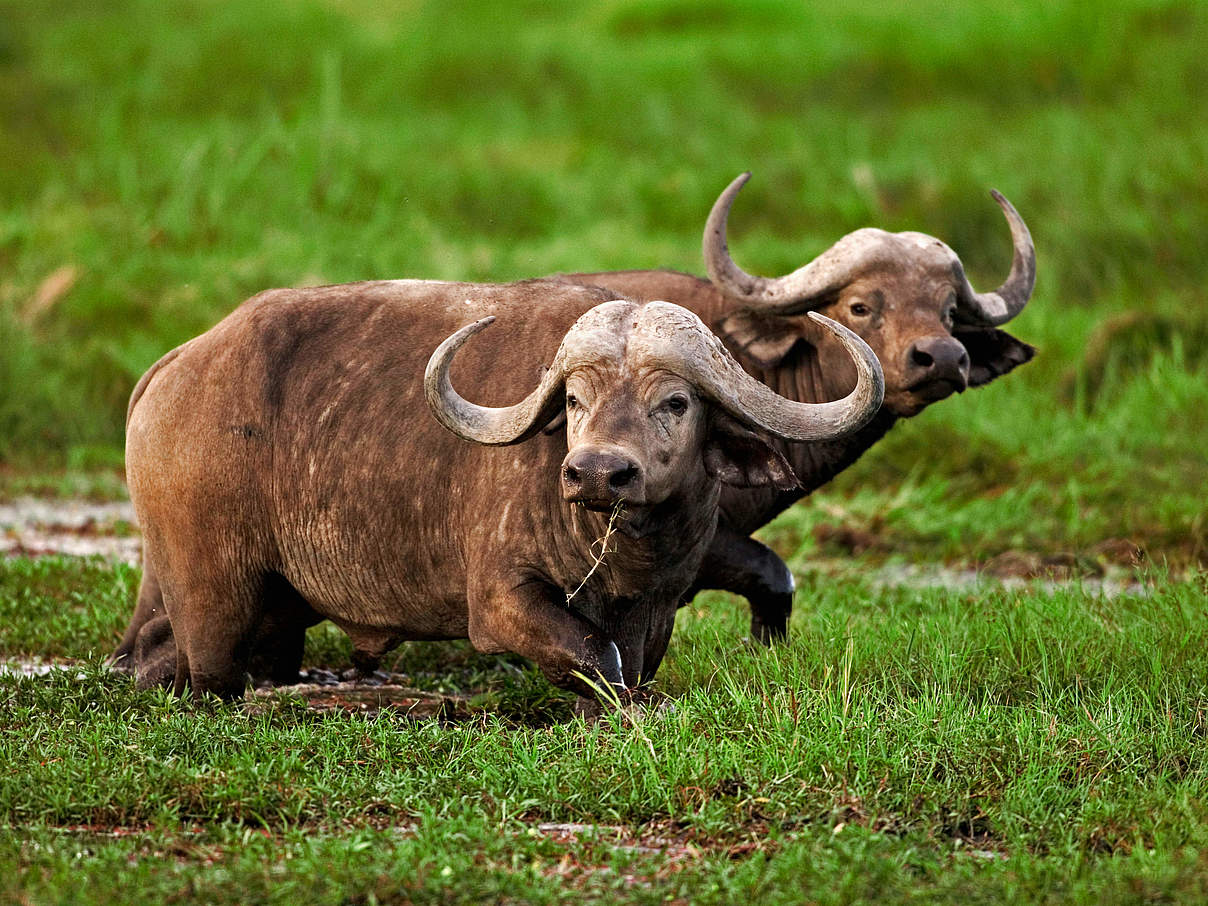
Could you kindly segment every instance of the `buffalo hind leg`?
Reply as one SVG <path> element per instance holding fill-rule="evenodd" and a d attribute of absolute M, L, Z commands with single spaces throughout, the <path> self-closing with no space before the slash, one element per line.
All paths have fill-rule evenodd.
<path fill-rule="evenodd" d="M 263 613 L 250 659 L 249 670 L 256 683 L 266 682 L 276 685 L 287 685 L 299 682 L 307 628 L 320 622 L 321 618 L 297 590 L 283 576 L 271 572 L 265 579 L 262 599 Z"/>
<path fill-rule="evenodd" d="M 255 681 L 281 685 L 298 683 L 307 627 L 319 622 L 320 618 L 286 580 L 274 574 L 266 580 L 262 602 L 264 615 L 258 628 L 249 663 L 249 671 Z M 140 689 L 172 685 L 176 674 L 177 647 L 170 620 L 165 610 L 158 581 L 145 562 L 143 582 L 140 587 L 139 601 L 122 643 L 111 659 L 113 669 L 134 674 Z"/>
<path fill-rule="evenodd" d="M 136 637 L 131 655 L 126 661 L 133 669 L 138 688 L 171 687 L 176 674 L 177 648 L 170 621 L 165 613 L 144 622 Z"/>
<path fill-rule="evenodd" d="M 721 589 L 741 595 L 748 600 L 751 610 L 751 636 L 765 645 L 785 640 L 792 608 L 795 585 L 790 569 L 777 554 L 758 541 L 720 526 L 707 553 L 688 599 L 697 591 L 705 589 Z"/>
<path fill-rule="evenodd" d="M 179 695 L 187 681 L 195 698 L 209 693 L 229 701 L 241 697 L 247 685 L 249 666 L 263 616 L 263 576 L 239 579 L 223 576 L 211 583 L 191 583 L 186 596 L 168 598 L 166 602 L 177 646 L 176 690 Z"/>
<path fill-rule="evenodd" d="M 166 617 L 160 585 L 145 549 L 141 565 L 143 570 L 135 609 L 119 645 L 109 661 L 110 666 L 119 672 L 137 674 L 137 662 L 136 647 L 137 641 L 145 625 L 153 620 Z"/>

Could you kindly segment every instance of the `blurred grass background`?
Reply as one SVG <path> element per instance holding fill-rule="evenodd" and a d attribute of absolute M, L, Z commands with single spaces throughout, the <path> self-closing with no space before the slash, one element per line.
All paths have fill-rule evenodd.
<path fill-rule="evenodd" d="M 957 249 L 977 286 L 997 286 L 1010 264 L 1009 234 L 986 190 L 1000 188 L 1027 218 L 1039 251 L 1035 300 L 1010 329 L 1041 349 L 1036 362 L 990 387 L 941 404 L 902 426 L 815 501 L 784 516 L 774 534 L 788 551 L 810 553 L 823 521 L 872 531 L 901 547 L 948 557 L 984 557 L 1008 548 L 1079 549 L 1125 534 L 1178 563 L 1207 559 L 1208 432 L 1208 179 L 1208 4 L 1165 0 L 867 3 L 686 0 L 604 0 L 560 3 L 307 0 L 235 5 L 205 0 L 0 0 L 0 460 L 8 475 L 120 467 L 124 405 L 136 378 L 167 349 L 208 327 L 244 298 L 265 287 L 407 276 L 501 281 L 558 271 L 666 266 L 700 273 L 699 235 L 713 198 L 740 170 L 755 173 L 731 217 L 734 255 L 748 270 L 775 275 L 802 265 L 845 232 L 867 225 L 932 232 Z"/>

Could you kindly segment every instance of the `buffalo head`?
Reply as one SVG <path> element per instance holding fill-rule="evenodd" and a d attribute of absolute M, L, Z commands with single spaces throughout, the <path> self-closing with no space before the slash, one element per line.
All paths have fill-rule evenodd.
<path fill-rule="evenodd" d="M 1009 201 L 996 191 L 991 193 L 1008 221 L 1015 250 L 1008 279 L 996 291 L 979 293 L 970 285 L 958 256 L 942 241 L 918 232 L 891 233 L 870 227 L 848 234 L 807 265 L 779 279 L 747 275 L 730 257 L 726 242 L 726 219 L 733 200 L 750 175 L 742 174 L 720 195 L 706 224 L 703 248 L 710 278 L 721 293 L 738 307 L 716 326 L 720 334 L 762 368 L 777 368 L 800 341 L 817 347 L 819 371 L 832 393 L 852 385 L 855 377 L 845 355 L 803 315 L 818 310 L 859 334 L 878 355 L 885 373 L 885 408 L 897 416 L 912 416 L 931 403 L 972 386 L 983 384 L 1032 358 L 1034 349 L 996 328 L 1017 315 L 1029 300 L 1035 280 L 1035 252 L 1028 228 Z"/>
<path fill-rule="evenodd" d="M 495 320 L 489 317 L 466 326 L 444 341 L 429 360 L 425 383 L 428 402 L 439 421 L 462 438 L 485 444 L 513 444 L 534 435 L 564 408 L 568 451 L 561 466 L 561 494 L 566 500 L 602 511 L 623 503 L 627 512 L 654 507 L 700 484 L 702 476 L 740 487 L 770 485 L 785 489 L 798 487 L 790 466 L 755 431 L 797 441 L 829 440 L 849 434 L 865 424 L 880 407 L 884 389 L 879 365 L 870 348 L 851 331 L 811 312 L 810 318 L 832 334 L 852 358 L 856 387 L 841 401 L 817 404 L 788 401 L 746 373 L 696 315 L 672 303 L 613 301 L 600 304 L 583 315 L 567 333 L 539 385 L 526 399 L 510 407 L 490 408 L 469 403 L 453 390 L 448 371 L 458 347 Z"/>

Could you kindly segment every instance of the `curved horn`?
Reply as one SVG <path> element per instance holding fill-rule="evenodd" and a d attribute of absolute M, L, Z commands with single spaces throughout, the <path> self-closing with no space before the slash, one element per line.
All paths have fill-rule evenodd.
<path fill-rule="evenodd" d="M 885 253 L 882 231 L 863 230 L 850 234 L 810 263 L 787 275 L 777 278 L 758 277 L 747 273 L 731 259 L 726 240 L 726 225 L 729 211 L 735 197 L 751 176 L 746 172 L 737 177 L 722 193 L 714 205 L 707 220 L 702 245 L 707 271 L 711 280 L 725 296 L 747 307 L 773 310 L 786 314 L 796 314 L 814 307 L 811 303 L 835 292 L 851 280 L 851 275 Z"/>
<path fill-rule="evenodd" d="M 994 292 L 976 293 L 961 268 L 959 276 L 961 284 L 958 294 L 958 310 L 961 320 L 987 326 L 1000 326 L 1020 313 L 1029 300 L 1034 286 L 1036 272 L 1034 244 L 1026 224 L 1011 203 L 995 189 L 990 193 L 1002 209 L 1010 227 L 1013 245 L 1013 259 L 1010 272 L 1005 282 Z"/>
<path fill-rule="evenodd" d="M 726 244 L 726 223 L 730 205 L 751 174 L 743 173 L 719 197 L 707 220 L 702 248 L 710 278 L 723 294 L 743 306 L 796 315 L 817 305 L 851 281 L 853 275 L 877 263 L 901 257 L 902 251 L 895 243 L 899 235 L 875 229 L 861 229 L 847 235 L 808 264 L 780 278 L 756 277 L 745 272 L 732 261 Z M 991 194 L 1002 209 L 1010 227 L 1014 250 L 1012 266 L 1006 282 L 994 292 L 977 293 L 970 284 L 957 257 L 953 264 L 958 282 L 958 314 L 964 322 L 996 327 L 1017 316 L 1028 302 L 1035 282 L 1035 250 L 1027 225 L 1009 201 L 994 189 Z M 954 254 L 936 240 L 931 240 L 949 254 Z"/>
<path fill-rule="evenodd" d="M 438 421 L 455 434 L 467 440 L 486 445 L 505 445 L 520 442 L 535 434 L 553 417 L 557 405 L 561 404 L 557 394 L 563 379 L 561 349 L 550 369 L 544 374 L 537 388 L 522 401 L 512 406 L 499 408 L 479 406 L 464 399 L 453 389 L 449 376 L 449 370 L 455 354 L 469 338 L 485 329 L 496 319 L 492 315 L 465 326 L 444 340 L 433 353 L 425 370 L 424 389 L 429 407 Z"/>
<path fill-rule="evenodd" d="M 739 299 L 753 299 L 763 295 L 769 282 L 768 278 L 757 277 L 747 273 L 735 264 L 729 253 L 726 237 L 726 228 L 729 211 L 737 194 L 750 178 L 751 174 L 748 170 L 735 178 L 717 199 L 708 216 L 702 242 L 702 251 L 709 277 L 727 296 Z"/>
<path fill-rule="evenodd" d="M 699 391 L 738 419 L 786 439 L 796 441 L 822 441 L 838 439 L 863 427 L 880 409 L 884 395 L 884 380 L 880 363 L 871 349 L 858 335 L 828 318 L 812 312 L 809 317 L 836 335 L 853 359 L 858 375 L 856 388 L 841 400 L 824 403 L 802 403 L 784 398 L 744 371 L 712 333 L 698 321 L 700 335 L 705 341 L 705 351 L 699 355 L 688 355 L 684 364 L 688 372 L 684 377 L 692 381 Z M 676 354 L 683 355 L 684 345 L 676 343 Z"/>

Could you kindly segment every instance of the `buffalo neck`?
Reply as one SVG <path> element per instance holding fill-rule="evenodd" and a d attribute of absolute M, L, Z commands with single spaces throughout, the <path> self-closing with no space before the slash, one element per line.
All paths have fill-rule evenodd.
<path fill-rule="evenodd" d="M 772 438 L 772 444 L 788 461 L 801 485 L 800 490 L 788 492 L 760 489 L 752 491 L 731 489 L 723 494 L 723 507 L 728 523 L 747 531 L 753 531 L 795 502 L 825 484 L 857 460 L 892 428 L 898 418 L 883 406 L 867 425 L 844 438 L 831 441 L 801 443 Z M 851 388 L 835 386 L 822 371 L 815 348 L 803 341 L 794 346 L 776 368 L 766 368 L 753 361 L 740 350 L 726 346 L 747 372 L 783 397 L 805 403 L 821 403 L 843 398 Z"/>
<path fill-rule="evenodd" d="M 896 417 L 883 407 L 866 426 L 842 439 L 831 441 L 803 443 L 774 439 L 774 445 L 786 456 L 802 486 L 802 494 L 807 494 L 830 481 L 833 477 L 853 463 L 896 423 Z M 781 396 L 800 402 L 817 403 L 843 398 L 850 388 L 834 387 L 819 366 L 818 357 L 813 347 L 801 342 L 787 356 L 779 368 L 764 370 L 747 360 L 739 359 L 746 370 Z"/>
<path fill-rule="evenodd" d="M 590 617 L 617 601 L 660 603 L 678 600 L 692 582 L 716 529 L 719 507 L 720 487 L 702 474 L 701 479 L 661 504 L 635 513 L 636 527 L 623 525 L 624 515 L 614 521 L 610 532 L 610 513 L 597 513 L 560 499 L 560 529 L 550 534 L 550 577 L 572 597 L 571 606 Z"/>

